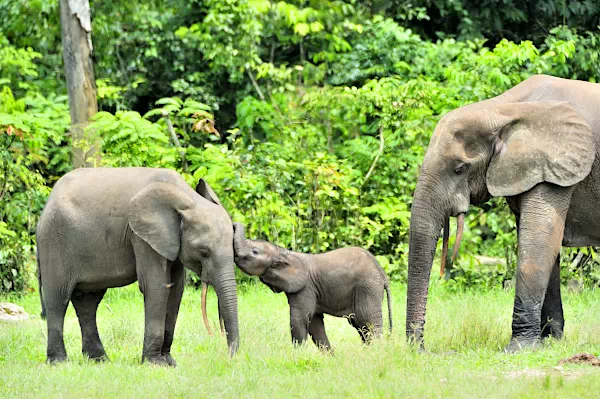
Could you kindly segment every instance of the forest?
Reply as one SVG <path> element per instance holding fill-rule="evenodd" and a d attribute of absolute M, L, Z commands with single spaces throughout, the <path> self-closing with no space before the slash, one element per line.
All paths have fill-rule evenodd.
<path fill-rule="evenodd" d="M 248 236 L 272 240 L 280 246 L 303 252 L 321 252 L 348 245 L 362 246 L 374 254 L 392 280 L 405 282 L 407 272 L 408 232 L 411 204 L 422 158 L 438 119 L 450 110 L 500 94 L 534 73 L 595 82 L 600 76 L 600 7 L 596 1 L 440 0 L 298 0 L 294 1 L 246 0 L 135 0 L 129 1 L 91 1 L 93 60 L 99 111 L 88 128 L 101 143 L 101 166 L 150 166 L 178 170 L 191 185 L 203 177 L 218 192 L 233 220 L 246 224 Z M 73 167 L 73 144 L 63 61 L 58 1 L 0 1 L 0 277 L 0 292 L 32 290 L 35 271 L 35 232 L 37 221 L 55 181 Z M 514 277 L 516 245 L 515 221 L 504 200 L 496 197 L 480 208 L 470 207 L 460 256 L 448 271 L 443 283 L 454 290 L 503 287 Z M 563 282 L 598 286 L 600 271 L 594 247 L 562 250 Z M 190 283 L 198 284 L 197 276 L 190 276 Z M 239 273 L 240 282 L 250 279 Z"/>

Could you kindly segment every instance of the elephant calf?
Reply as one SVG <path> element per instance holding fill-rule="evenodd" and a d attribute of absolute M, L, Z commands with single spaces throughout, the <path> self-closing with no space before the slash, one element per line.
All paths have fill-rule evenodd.
<path fill-rule="evenodd" d="M 382 311 L 383 289 L 387 295 L 390 332 L 392 328 L 391 299 L 388 279 L 384 271 L 369 252 L 361 248 L 353 247 L 343 248 L 320 254 L 305 254 L 293 252 L 276 246 L 268 242 L 249 240 L 244 237 L 244 226 L 239 223 L 233 223 L 235 262 L 245 273 L 256 276 L 275 293 L 285 292 L 290 306 L 290 319 L 292 342 L 302 344 L 309 333 L 317 346 L 330 350 L 330 345 L 323 322 L 323 313 L 339 317 L 349 317 L 349 321 L 358 331 L 363 341 L 368 343 L 372 335 L 381 336 L 383 323 Z"/>

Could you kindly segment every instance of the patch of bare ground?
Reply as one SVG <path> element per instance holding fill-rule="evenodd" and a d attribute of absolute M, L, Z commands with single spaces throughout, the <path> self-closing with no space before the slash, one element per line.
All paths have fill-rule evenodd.
<path fill-rule="evenodd" d="M 567 379 L 576 378 L 585 374 L 587 374 L 583 371 L 578 370 L 576 371 L 564 371 L 562 366 L 557 366 L 550 370 L 530 369 L 516 370 L 504 373 L 505 376 L 510 379 L 525 378 L 537 378 L 549 376 L 560 376 Z"/>
<path fill-rule="evenodd" d="M 581 364 L 600 367 L 600 359 L 592 354 L 586 353 L 580 353 L 565 359 L 561 359 L 558 363 L 559 367 L 565 364 Z"/>

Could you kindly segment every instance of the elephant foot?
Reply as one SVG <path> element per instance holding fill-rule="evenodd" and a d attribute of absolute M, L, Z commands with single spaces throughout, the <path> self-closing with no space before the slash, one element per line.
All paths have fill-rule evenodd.
<path fill-rule="evenodd" d="M 177 365 L 176 361 L 174 359 L 171 355 L 170 353 L 165 353 L 162 355 L 170 367 L 176 367 Z"/>
<path fill-rule="evenodd" d="M 539 338 L 533 338 L 513 337 L 510 342 L 505 348 L 505 353 L 516 353 L 528 350 L 534 351 L 540 348 L 541 344 Z"/>
<path fill-rule="evenodd" d="M 47 363 L 53 365 L 65 362 L 67 361 L 67 355 L 65 354 L 61 354 L 57 355 L 47 355 Z"/>
<path fill-rule="evenodd" d="M 563 336 L 563 327 L 562 323 L 550 321 L 542 327 L 541 338 L 543 339 L 552 338 L 560 340 Z"/>
<path fill-rule="evenodd" d="M 169 362 L 165 356 L 161 355 L 157 356 L 143 356 L 142 361 L 142 363 L 147 362 L 153 365 L 159 366 L 174 367 L 175 367 L 174 361 L 171 356 L 171 359 L 172 363 Z"/>
<path fill-rule="evenodd" d="M 83 354 L 91 361 L 98 363 L 107 362 L 111 361 L 110 360 L 106 354 L 91 354 L 84 352 Z"/>

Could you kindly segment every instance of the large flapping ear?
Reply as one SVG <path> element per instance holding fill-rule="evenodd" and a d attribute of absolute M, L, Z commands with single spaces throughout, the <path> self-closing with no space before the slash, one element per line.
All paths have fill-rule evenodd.
<path fill-rule="evenodd" d="M 203 197 L 208 200 L 220 206 L 222 206 L 220 201 L 219 201 L 218 197 L 212 189 L 204 179 L 200 179 L 196 187 L 196 192 Z"/>
<path fill-rule="evenodd" d="M 291 294 L 298 292 L 305 287 L 308 279 L 308 270 L 298 257 L 291 253 L 278 255 L 273 264 L 266 274 L 262 277 L 262 281 L 268 284 L 271 288 L 274 287 L 286 293 Z"/>
<path fill-rule="evenodd" d="M 590 127 L 583 117 L 567 102 L 539 102 L 510 103 L 497 106 L 486 112 L 492 112 L 492 120 L 501 121 L 495 142 L 497 150 L 489 165 L 486 178 L 488 190 L 493 196 L 513 196 L 525 192 L 541 182 L 546 182 L 566 187 L 580 182 L 590 173 L 596 151 L 594 138 Z"/>
<path fill-rule="evenodd" d="M 194 206 L 193 200 L 182 190 L 174 184 L 165 182 L 153 182 L 137 194 L 130 200 L 129 219 L 129 225 L 133 232 L 147 243 L 162 256 L 171 261 L 175 260 L 179 253 L 181 244 L 180 239 L 181 212 Z"/>

